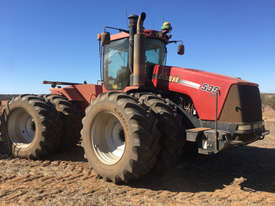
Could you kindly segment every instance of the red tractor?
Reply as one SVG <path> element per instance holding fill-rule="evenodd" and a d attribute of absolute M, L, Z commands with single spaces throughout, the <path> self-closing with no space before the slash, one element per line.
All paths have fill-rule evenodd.
<path fill-rule="evenodd" d="M 174 41 L 170 41 L 171 35 L 168 34 L 172 27 L 167 23 L 162 31 L 148 30 L 143 30 L 143 22 L 145 18 L 145 12 L 139 16 L 133 15 L 129 16 L 129 30 L 106 27 L 104 28 L 120 30 L 118 34 L 111 35 L 105 31 L 97 36 L 100 44 L 102 83 L 98 84 L 56 82 L 44 81 L 52 86 L 50 95 L 22 95 L 12 98 L 4 109 L 1 118 L 1 129 L 2 137 L 8 144 L 12 156 L 36 159 L 57 151 L 70 149 L 81 139 L 81 144 L 85 152 L 85 157 L 96 173 L 106 179 L 115 182 L 125 182 L 139 178 L 149 172 L 153 167 L 162 168 L 172 167 L 181 156 L 185 145 L 192 144 L 196 146 L 196 152 L 203 154 L 210 154 L 217 153 L 225 148 L 243 145 L 262 139 L 269 133 L 264 127 L 262 117 L 260 93 L 257 84 L 234 78 L 198 70 L 165 65 L 167 52 L 166 45 Z M 179 55 L 184 53 L 184 46 L 179 43 L 178 50 Z M 70 85 L 63 88 L 59 85 Z"/>

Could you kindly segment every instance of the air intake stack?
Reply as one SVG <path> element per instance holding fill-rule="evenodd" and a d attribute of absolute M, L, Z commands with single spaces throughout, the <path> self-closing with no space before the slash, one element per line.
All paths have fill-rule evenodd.
<path fill-rule="evenodd" d="M 136 15 L 131 15 L 128 17 L 129 21 L 129 53 L 128 64 L 130 72 L 133 73 L 133 67 L 134 51 L 134 35 L 135 35 L 137 30 L 137 26 L 138 16 Z"/>

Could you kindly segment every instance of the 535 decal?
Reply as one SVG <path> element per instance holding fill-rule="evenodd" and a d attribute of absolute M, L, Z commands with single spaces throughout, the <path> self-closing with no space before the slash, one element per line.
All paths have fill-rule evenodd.
<path fill-rule="evenodd" d="M 205 83 L 201 86 L 201 90 L 211 93 L 215 94 L 220 92 L 220 88 L 217 86 L 212 85 Z"/>

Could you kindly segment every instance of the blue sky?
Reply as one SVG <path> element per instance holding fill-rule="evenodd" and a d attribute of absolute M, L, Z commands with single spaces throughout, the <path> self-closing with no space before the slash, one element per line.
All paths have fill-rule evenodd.
<path fill-rule="evenodd" d="M 168 65 L 180 66 L 199 69 L 231 76 L 237 77 L 260 84 L 260 92 L 275 92 L 275 0 L 198 0 L 150 1 L 140 0 L 135 2 L 131 1 L 45 0 L 0 0 L 0 93 L 47 93 L 49 86 L 40 84 L 44 80 L 55 80 L 62 81 L 95 83 L 99 78 L 99 64 L 98 43 L 96 39 L 97 34 L 103 31 L 104 25 L 127 28 L 127 15 L 144 11 L 148 14 L 144 26 L 148 28 L 159 30 L 163 21 L 171 21 L 173 28 L 172 32 L 174 39 L 182 39 L 186 47 L 186 53 L 183 57 L 176 55 L 176 45 L 168 45 Z"/>

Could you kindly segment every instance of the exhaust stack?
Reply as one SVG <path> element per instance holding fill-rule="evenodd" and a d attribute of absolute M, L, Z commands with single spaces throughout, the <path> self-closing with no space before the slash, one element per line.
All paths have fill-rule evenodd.
<path fill-rule="evenodd" d="M 146 15 L 143 11 L 139 17 L 138 16 L 137 27 L 137 32 L 134 36 L 134 54 L 133 73 L 133 86 L 141 87 L 145 85 L 145 43 L 146 37 L 143 33 L 143 23 L 146 17 Z"/>
<path fill-rule="evenodd" d="M 129 21 L 129 56 L 128 60 L 129 68 L 130 72 L 133 73 L 133 67 L 134 51 L 134 35 L 136 34 L 137 30 L 137 26 L 138 16 L 136 15 L 131 15 L 128 17 Z"/>

